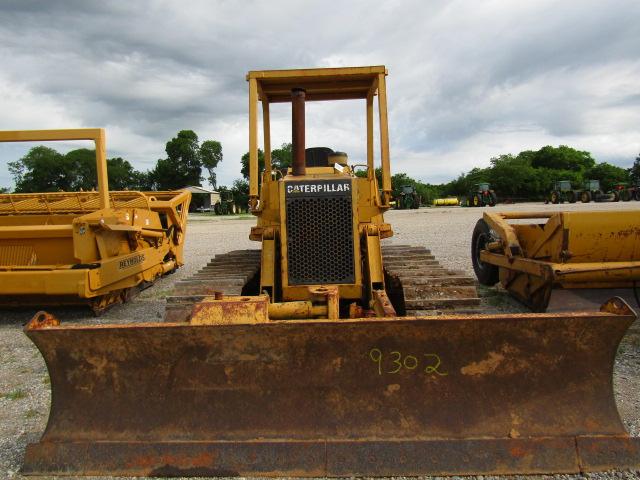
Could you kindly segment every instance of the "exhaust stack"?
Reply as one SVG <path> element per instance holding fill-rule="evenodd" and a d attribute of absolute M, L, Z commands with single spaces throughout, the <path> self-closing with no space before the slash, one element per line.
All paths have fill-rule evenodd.
<path fill-rule="evenodd" d="M 302 176 L 306 174 L 305 159 L 305 101 L 306 91 L 301 88 L 295 88 L 291 90 L 292 112 L 292 151 L 293 155 L 292 164 L 292 174 L 295 176 Z"/>

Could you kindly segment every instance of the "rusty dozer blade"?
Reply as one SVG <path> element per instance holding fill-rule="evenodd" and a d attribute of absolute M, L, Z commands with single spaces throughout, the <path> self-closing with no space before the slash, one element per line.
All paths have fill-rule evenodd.
<path fill-rule="evenodd" d="M 566 473 L 640 467 L 640 440 L 628 436 L 619 417 L 613 394 L 612 375 L 617 346 L 636 315 L 621 299 L 611 299 L 598 313 L 489 315 L 339 320 L 281 320 L 214 325 L 182 323 L 64 326 L 42 312 L 24 329 L 46 360 L 51 379 L 52 403 L 47 429 L 39 442 L 28 446 L 23 468 L 25 474 L 145 475 L 374 476 L 444 474 Z"/>

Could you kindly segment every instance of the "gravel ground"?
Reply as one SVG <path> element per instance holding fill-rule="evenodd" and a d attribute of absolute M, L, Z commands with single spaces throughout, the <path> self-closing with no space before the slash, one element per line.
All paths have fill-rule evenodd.
<path fill-rule="evenodd" d="M 50 401 L 49 380 L 45 365 L 36 349 L 21 331 L 23 325 L 38 308 L 34 307 L 20 311 L 0 312 L 0 478 L 23 478 L 19 473 L 26 444 L 37 440 L 45 429 Z M 257 243 L 248 240 L 249 228 L 256 223 L 252 218 L 243 219 L 210 217 L 195 217 L 190 220 L 185 248 L 186 265 L 176 273 L 161 280 L 125 305 L 116 307 L 97 319 L 83 308 L 49 309 L 67 323 L 112 323 L 154 321 L 162 318 L 165 297 L 176 280 L 189 276 L 202 267 L 213 255 L 231 250 L 260 247 Z M 447 207 L 388 212 L 386 220 L 393 225 L 395 236 L 385 241 L 390 243 L 420 245 L 430 248 L 442 264 L 450 268 L 461 269 L 473 274 L 470 258 L 470 236 L 476 221 L 481 217 L 483 209 Z M 614 385 L 618 407 L 628 431 L 635 436 L 640 436 L 640 336 L 635 328 L 622 342 L 615 367 Z M 640 209 L 640 202 L 623 203 L 579 204 L 558 206 L 537 204 L 506 205 L 495 207 L 495 211 L 568 210 Z M 516 477 L 521 478 L 640 478 L 640 471 L 575 476 L 559 475 L 551 477 Z M 499 293 L 489 292 L 500 297 L 499 309 L 511 311 L 523 311 L 519 305 Z"/>

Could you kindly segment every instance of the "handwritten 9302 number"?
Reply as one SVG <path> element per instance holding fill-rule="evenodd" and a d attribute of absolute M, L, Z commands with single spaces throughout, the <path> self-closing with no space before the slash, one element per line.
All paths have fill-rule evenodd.
<path fill-rule="evenodd" d="M 442 361 L 438 354 L 432 353 L 426 353 L 421 356 L 413 355 L 404 355 L 399 351 L 390 351 L 386 356 L 380 348 L 372 348 L 369 353 L 370 359 L 377 364 L 378 375 L 389 374 L 397 374 L 403 370 L 421 372 L 431 375 L 445 376 L 449 373 L 442 371 L 441 366 Z"/>

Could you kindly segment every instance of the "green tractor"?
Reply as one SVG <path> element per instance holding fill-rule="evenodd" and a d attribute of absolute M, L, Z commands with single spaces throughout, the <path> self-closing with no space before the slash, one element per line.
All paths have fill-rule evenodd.
<path fill-rule="evenodd" d="M 467 206 L 480 207 L 486 206 L 488 205 L 494 207 L 497 203 L 497 196 L 494 190 L 490 189 L 490 185 L 487 183 L 479 183 L 474 185 L 474 188 L 469 192 L 467 200 Z"/>
<path fill-rule="evenodd" d="M 233 197 L 231 192 L 227 190 L 223 190 L 219 193 L 221 198 L 219 202 L 215 204 L 214 208 L 214 212 L 218 215 L 231 215 L 236 213 L 236 208 L 234 202 Z"/>
<path fill-rule="evenodd" d="M 578 200 L 578 195 L 576 191 L 574 191 L 570 180 L 561 180 L 554 182 L 548 201 L 554 204 L 563 203 L 565 202 L 574 203 Z"/>
<path fill-rule="evenodd" d="M 614 185 L 613 189 L 610 193 L 613 197 L 613 202 L 624 201 L 629 201 L 633 199 L 640 201 L 640 186 L 630 186 L 626 183 L 621 182 Z"/>
<path fill-rule="evenodd" d="M 588 203 L 592 201 L 605 201 L 611 199 L 610 195 L 605 194 L 601 189 L 599 180 L 589 180 L 585 180 L 583 189 L 580 193 L 580 199 L 582 203 Z"/>
<path fill-rule="evenodd" d="M 413 185 L 405 185 L 401 187 L 401 191 L 398 198 L 396 200 L 396 209 L 418 209 L 420 205 L 421 200 L 420 196 Z"/>

